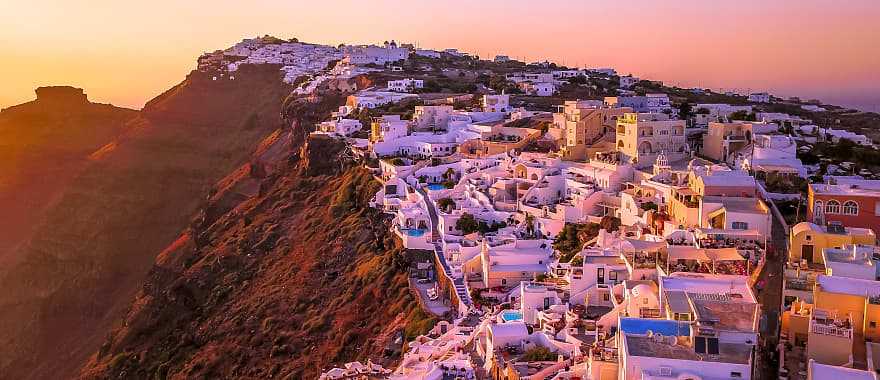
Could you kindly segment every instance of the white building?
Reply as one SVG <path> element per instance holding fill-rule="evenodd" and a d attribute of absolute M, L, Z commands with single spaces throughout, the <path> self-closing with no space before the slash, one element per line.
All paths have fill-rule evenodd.
<path fill-rule="evenodd" d="M 370 64 L 383 65 L 390 63 L 408 59 L 410 53 L 409 49 L 397 47 L 393 42 L 380 47 L 375 45 L 367 46 L 353 46 L 344 48 L 345 54 L 344 62 L 357 65 L 363 65 Z"/>
<path fill-rule="evenodd" d="M 387 88 L 389 91 L 402 92 L 410 92 L 414 90 L 424 88 L 424 81 L 420 79 L 400 79 L 402 80 L 387 81 Z"/>
<path fill-rule="evenodd" d="M 484 112 L 489 112 L 493 113 L 498 112 L 510 112 L 511 110 L 509 99 L 509 95 L 505 94 L 499 95 L 483 95 L 482 102 L 482 107 Z"/>
<path fill-rule="evenodd" d="M 605 97 L 604 102 L 607 107 L 627 107 L 632 108 L 634 112 L 641 113 L 651 113 L 672 112 L 672 104 L 667 94 L 660 94 L 657 93 L 644 96 L 631 96 Z"/>
<path fill-rule="evenodd" d="M 625 76 L 619 77 L 619 87 L 623 89 L 628 89 L 640 81 L 640 78 L 632 76 L 633 75 L 629 75 Z"/>
<path fill-rule="evenodd" d="M 753 93 L 749 94 L 748 99 L 748 100 L 752 102 L 763 103 L 768 103 L 771 101 L 771 97 L 769 93 L 763 92 L 759 92 L 761 93 Z"/>
<path fill-rule="evenodd" d="M 349 136 L 354 133 L 361 130 L 363 127 L 359 120 L 351 119 L 344 119 L 340 118 L 320 123 L 317 127 L 317 131 L 344 136 Z"/>

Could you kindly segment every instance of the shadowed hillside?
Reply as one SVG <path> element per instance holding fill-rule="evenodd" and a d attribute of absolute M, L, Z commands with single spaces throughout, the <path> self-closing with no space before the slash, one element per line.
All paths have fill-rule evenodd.
<path fill-rule="evenodd" d="M 32 238 L 11 254 L 20 259 L 15 265 L 0 270 L 0 329 L 0 374 L 6 378 L 62 378 L 72 376 L 91 353 L 97 350 L 113 323 L 119 319 L 139 288 L 157 253 L 174 241 L 202 204 L 211 185 L 248 159 L 259 141 L 283 125 L 280 115 L 282 101 L 291 89 L 280 81 L 278 66 L 243 66 L 232 80 L 214 81 L 206 75 L 194 72 L 183 82 L 150 102 L 138 116 L 127 123 L 123 134 L 89 156 L 90 161 L 67 185 L 57 202 L 49 206 L 38 222 Z M 53 109 L 41 111 L 39 115 L 51 115 Z"/>
<path fill-rule="evenodd" d="M 290 159 L 270 154 L 287 150 L 276 146 L 295 146 L 296 134 L 268 141 L 259 158 L 260 170 L 248 164 L 221 181 L 220 189 L 188 229 L 161 254 L 125 320 L 124 327 L 115 330 L 82 373 L 83 378 L 316 378 L 322 368 L 356 359 L 382 358 L 387 347 L 393 351 L 398 331 L 423 332 L 430 322 L 424 317 L 407 288 L 407 254 L 388 230 L 384 216 L 366 204 L 380 186 L 366 170 L 343 160 L 338 155 L 345 145 L 326 137 L 311 138 L 300 154 L 292 151 Z"/>
<path fill-rule="evenodd" d="M 37 100 L 3 110 L 0 114 L 0 209 L 3 215 L 0 219 L 0 268 L 15 260 L 10 253 L 14 248 L 25 240 L 44 210 L 57 199 L 69 183 L 86 165 L 90 154 L 119 136 L 126 128 L 126 122 L 138 115 L 136 111 L 104 104 L 89 103 L 82 90 L 69 87 L 42 87 L 36 90 Z"/>

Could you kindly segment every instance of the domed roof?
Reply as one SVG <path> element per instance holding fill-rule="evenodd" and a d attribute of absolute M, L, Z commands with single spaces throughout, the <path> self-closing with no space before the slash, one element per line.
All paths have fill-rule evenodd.
<path fill-rule="evenodd" d="M 653 290 L 652 287 L 646 284 L 639 284 L 637 285 L 631 289 L 631 293 L 635 296 L 650 295 L 656 295 Z"/>

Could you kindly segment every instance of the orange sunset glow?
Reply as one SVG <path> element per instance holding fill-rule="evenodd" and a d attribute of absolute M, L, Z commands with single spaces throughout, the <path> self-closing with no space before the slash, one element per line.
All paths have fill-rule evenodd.
<path fill-rule="evenodd" d="M 618 71 L 685 86 L 774 92 L 786 96 L 794 95 L 875 110 L 880 102 L 880 80 L 876 77 L 880 61 L 880 2 L 868 0 L 841 2 L 826 0 L 788 1 L 643 1 L 621 2 L 587 1 L 487 1 L 475 2 L 453 1 L 255 1 L 245 6 L 232 0 L 207 3 L 166 1 L 135 3 L 100 0 L 40 1 L 7 1 L 0 5 L 0 30 L 2 55 L 0 77 L 0 106 L 5 107 L 33 98 L 33 87 L 50 84 L 67 84 L 85 88 L 93 100 L 136 108 L 183 78 L 194 66 L 194 58 L 204 51 L 222 48 L 246 37 L 268 34 L 318 43 L 374 43 L 392 39 L 428 48 L 456 47 L 488 58 L 500 53 L 527 60 L 548 59 L 570 66 L 615 67 Z"/>

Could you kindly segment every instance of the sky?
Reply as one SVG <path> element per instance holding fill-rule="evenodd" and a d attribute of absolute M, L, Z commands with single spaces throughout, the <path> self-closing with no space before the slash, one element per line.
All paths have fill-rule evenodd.
<path fill-rule="evenodd" d="M 478 1 L 434 0 L 307 1 L 219 0 L 207 2 L 160 0 L 134 2 L 98 0 L 0 0 L 0 108 L 34 99 L 33 88 L 43 85 L 71 85 L 84 88 L 92 101 L 136 108 L 185 78 L 202 52 L 226 48 L 242 39 L 266 34 L 316 43 L 379 43 L 390 39 L 433 49 L 454 48 L 490 58 L 499 53 L 530 61 L 546 59 L 570 66 L 613 67 L 620 72 L 677 85 L 770 92 L 782 96 L 798 96 L 880 112 L 880 0 L 645 0 L 615 1 L 579 0 L 482 0 Z"/>

